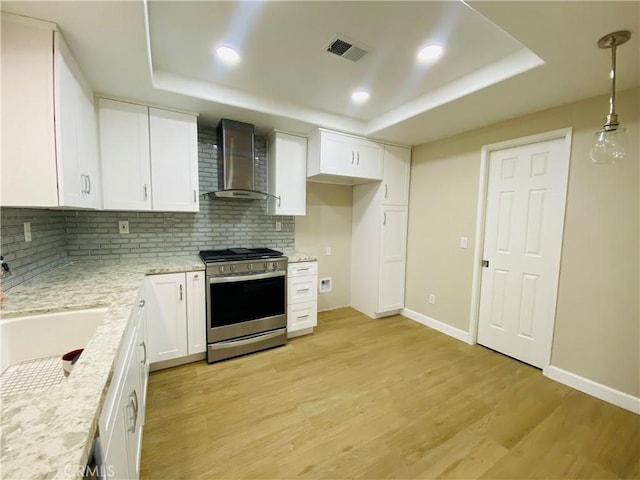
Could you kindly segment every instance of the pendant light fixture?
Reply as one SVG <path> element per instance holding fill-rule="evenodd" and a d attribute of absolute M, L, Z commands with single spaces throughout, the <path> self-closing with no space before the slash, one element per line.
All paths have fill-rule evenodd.
<path fill-rule="evenodd" d="M 602 129 L 596 133 L 596 140 L 591 152 L 591 158 L 594 163 L 599 164 L 614 164 L 624 158 L 626 154 L 626 129 L 619 126 L 618 117 L 615 111 L 616 58 L 616 48 L 630 40 L 631 32 L 625 30 L 611 33 L 604 36 L 597 42 L 600 49 L 611 49 L 611 67 L 610 76 L 612 84 L 609 113 Z"/>

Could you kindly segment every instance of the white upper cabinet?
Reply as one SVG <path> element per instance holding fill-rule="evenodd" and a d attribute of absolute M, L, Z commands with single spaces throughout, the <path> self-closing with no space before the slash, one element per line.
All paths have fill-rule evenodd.
<path fill-rule="evenodd" d="M 100 98 L 99 103 L 99 117 L 100 147 L 102 164 L 104 208 L 110 210 L 134 210 L 179 211 L 196 212 L 199 208 L 196 116 L 124 102 Z"/>
<path fill-rule="evenodd" d="M 373 182 L 382 180 L 383 172 L 383 156 L 384 148 L 381 144 L 362 138 L 330 131 L 319 129 L 309 134 L 308 147 L 307 176 L 310 182 L 333 183 L 351 185 Z"/>
<path fill-rule="evenodd" d="M 197 131 L 196 117 L 192 115 L 154 108 L 149 108 L 149 122 L 152 186 L 152 204 L 154 210 L 165 211 L 188 211 L 195 212 L 199 211 Z"/>
<path fill-rule="evenodd" d="M 149 157 L 149 135 L 148 110 L 146 106 L 100 98 L 98 102 L 99 112 L 99 130 L 102 171 L 104 208 L 108 210 L 151 210 L 151 173 Z"/>
<path fill-rule="evenodd" d="M 62 37 L 53 24 L 2 13 L 2 191 L 0 202 L 3 206 L 101 208 L 99 165 L 93 95 Z"/>
<path fill-rule="evenodd" d="M 383 189 L 383 204 L 388 205 L 408 205 L 411 152 L 410 148 L 389 145 L 385 145 L 384 156 L 384 171 L 382 187 Z"/>
<path fill-rule="evenodd" d="M 307 138 L 282 132 L 274 131 L 268 137 L 268 193 L 280 198 L 276 199 L 269 199 L 268 214 L 273 215 L 306 215 L 306 178 L 307 156 Z"/>

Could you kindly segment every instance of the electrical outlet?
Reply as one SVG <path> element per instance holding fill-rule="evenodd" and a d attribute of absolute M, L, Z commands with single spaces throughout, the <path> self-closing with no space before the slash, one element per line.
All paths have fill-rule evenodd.
<path fill-rule="evenodd" d="M 129 222 L 127 221 L 119 221 L 119 233 L 122 234 L 129 234 Z"/>
<path fill-rule="evenodd" d="M 32 241 L 31 224 L 30 222 L 24 222 L 23 227 L 24 225 L 24 234 L 25 242 L 30 242 Z"/>
<path fill-rule="evenodd" d="M 326 247 L 325 249 L 325 253 L 328 257 L 329 256 L 332 254 L 332 250 L 331 247 Z"/>
<path fill-rule="evenodd" d="M 466 237 L 460 237 L 460 243 L 459 245 L 461 249 L 467 249 L 468 247 L 468 238 Z"/>
<path fill-rule="evenodd" d="M 436 303 L 436 296 L 433 294 L 429 294 L 429 303 L 435 305 Z"/>
<path fill-rule="evenodd" d="M 280 221 L 276 221 L 275 224 L 275 230 L 276 232 L 280 232 L 282 229 L 282 222 Z"/>

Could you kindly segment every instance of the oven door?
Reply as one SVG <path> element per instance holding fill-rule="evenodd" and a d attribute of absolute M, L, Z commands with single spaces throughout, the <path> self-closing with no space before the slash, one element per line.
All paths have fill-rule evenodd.
<path fill-rule="evenodd" d="M 221 277 L 209 277 L 207 295 L 207 337 L 209 343 L 222 341 L 280 328 L 286 327 L 286 271 L 277 271 L 256 274 Z"/>

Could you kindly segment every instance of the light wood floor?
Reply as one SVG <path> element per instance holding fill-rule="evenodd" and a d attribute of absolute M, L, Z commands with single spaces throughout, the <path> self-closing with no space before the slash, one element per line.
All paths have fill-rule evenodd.
<path fill-rule="evenodd" d="M 211 365 L 201 362 L 154 373 L 150 378 L 142 455 L 142 479 L 319 478 L 423 479 L 440 478 L 640 478 L 640 417 L 548 379 L 536 369 L 482 347 L 465 344 L 402 317 L 372 320 L 348 308 L 320 314 L 316 334 L 294 339 L 283 347 Z"/>

